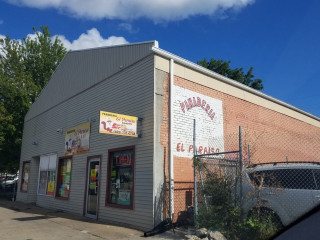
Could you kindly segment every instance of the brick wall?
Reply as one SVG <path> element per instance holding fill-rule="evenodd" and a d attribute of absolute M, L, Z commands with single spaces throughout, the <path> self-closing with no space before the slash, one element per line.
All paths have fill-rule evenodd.
<path fill-rule="evenodd" d="M 243 144 L 245 148 L 250 143 L 251 149 L 252 161 L 260 162 L 279 161 L 285 161 L 287 156 L 289 161 L 320 161 L 319 143 L 320 130 L 319 128 L 280 113 L 267 109 L 237 98 L 200 85 L 184 79 L 177 77 L 175 79 L 175 85 L 187 88 L 193 91 L 198 92 L 211 97 L 222 100 L 223 104 L 224 138 L 237 134 L 239 125 L 243 127 Z M 225 149 L 228 149 L 227 144 L 234 144 L 230 141 L 225 141 Z"/>
<path fill-rule="evenodd" d="M 215 99 L 222 101 L 223 123 L 224 151 L 238 150 L 238 134 L 240 124 L 243 130 L 243 145 L 244 149 L 243 154 L 246 159 L 248 156 L 247 146 L 250 145 L 251 163 L 258 162 L 263 162 L 286 161 L 287 158 L 290 161 L 320 161 L 320 128 L 285 115 L 218 91 L 175 76 L 174 79 L 174 85 L 209 97 Z M 191 157 L 174 156 L 174 176 L 175 182 L 193 182 L 193 170 Z M 161 127 L 161 145 L 166 148 L 166 159 L 169 159 L 169 77 L 168 73 L 164 84 L 164 90 L 163 121 Z M 177 189 L 175 199 L 175 215 L 178 216 L 178 212 L 185 210 L 185 204 L 181 204 L 181 201 L 189 201 L 184 193 Z M 168 160 L 165 164 L 166 177 L 169 177 L 169 171 Z M 183 117 L 177 120 L 183 122 Z M 175 187 L 180 186 L 177 183 Z M 192 128 L 190 130 L 192 135 Z"/>

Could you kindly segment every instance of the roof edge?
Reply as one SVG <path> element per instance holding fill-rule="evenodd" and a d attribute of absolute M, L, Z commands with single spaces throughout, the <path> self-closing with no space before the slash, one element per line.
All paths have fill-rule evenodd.
<path fill-rule="evenodd" d="M 154 40 L 150 40 L 152 41 L 147 41 L 135 43 L 130 43 L 114 45 L 107 46 L 95 47 L 82 49 L 74 50 L 69 50 L 70 53 L 79 52 L 90 50 L 95 50 L 108 48 L 119 47 L 131 46 L 145 44 L 149 43 L 153 43 L 153 47 L 157 47 L 158 48 L 159 46 L 158 41 Z"/>
<path fill-rule="evenodd" d="M 309 113 L 282 101 L 268 95 L 236 81 L 207 69 L 199 65 L 166 51 L 157 47 L 152 47 L 152 51 L 156 54 L 164 57 L 169 59 L 173 59 L 176 62 L 197 71 L 205 74 L 211 77 L 213 77 L 221 81 L 241 89 L 273 102 L 283 106 L 300 113 L 316 120 L 320 122 L 320 118 L 310 113 Z"/>

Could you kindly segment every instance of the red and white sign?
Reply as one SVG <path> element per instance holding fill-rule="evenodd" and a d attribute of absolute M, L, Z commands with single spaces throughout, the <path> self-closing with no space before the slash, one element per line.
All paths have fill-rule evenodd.
<path fill-rule="evenodd" d="M 204 154 L 215 153 L 224 151 L 223 124 L 223 116 L 222 101 L 181 87 L 175 86 L 173 96 L 174 96 L 173 109 L 173 142 L 174 154 L 175 156 L 192 158 L 194 153 L 193 144 L 193 120 L 196 119 L 196 149 L 198 154 Z"/>

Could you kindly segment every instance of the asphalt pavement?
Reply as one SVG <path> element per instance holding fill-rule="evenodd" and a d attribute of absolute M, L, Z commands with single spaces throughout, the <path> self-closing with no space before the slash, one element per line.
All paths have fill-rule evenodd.
<path fill-rule="evenodd" d="M 102 240 L 103 239 L 110 239 L 147 240 L 184 239 L 181 233 L 170 231 L 147 238 L 143 237 L 143 232 L 133 229 L 118 226 L 114 226 L 100 221 L 94 220 L 64 212 L 47 209 L 39 207 L 33 204 L 29 204 L 18 202 L 13 202 L 4 200 L 0 200 L 0 239 L 5 240 L 52 240 L 75 239 L 83 240 L 92 239 Z"/>

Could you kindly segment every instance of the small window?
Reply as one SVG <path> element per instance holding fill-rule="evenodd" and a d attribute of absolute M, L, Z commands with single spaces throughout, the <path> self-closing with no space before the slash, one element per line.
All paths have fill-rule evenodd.
<path fill-rule="evenodd" d="M 70 192 L 71 174 L 71 158 L 60 158 L 59 160 L 58 171 L 57 184 L 56 197 L 66 199 L 70 198 L 69 197 Z"/>
<path fill-rule="evenodd" d="M 271 170 L 265 171 L 255 172 L 250 175 L 251 179 L 253 179 L 256 185 L 260 185 L 263 180 L 263 187 L 281 188 L 290 189 L 315 189 L 315 183 L 311 169 L 278 169 L 276 170 Z"/>
<path fill-rule="evenodd" d="M 26 192 L 28 191 L 28 187 L 30 170 L 30 161 L 26 161 L 28 162 L 23 162 L 22 172 L 21 185 L 21 192 Z"/>
<path fill-rule="evenodd" d="M 55 154 L 50 154 L 52 155 L 48 155 L 40 156 L 40 170 L 39 177 L 38 194 L 41 195 L 49 195 L 53 196 L 54 194 L 56 171 L 56 167 L 57 155 Z"/>
<path fill-rule="evenodd" d="M 275 173 L 275 171 L 257 171 L 250 174 L 250 178 L 257 187 L 261 187 L 261 185 L 264 187 L 272 187 L 276 188 L 281 186 L 281 181 L 280 183 L 278 178 L 277 180 L 277 177 Z"/>
<path fill-rule="evenodd" d="M 310 169 L 287 169 L 282 171 L 283 184 L 285 188 L 296 189 L 314 189 L 316 188 L 315 183 L 313 176 L 312 170 Z"/>
<path fill-rule="evenodd" d="M 134 177 L 134 147 L 128 147 L 126 148 L 118 149 L 109 151 L 108 179 L 107 190 L 106 205 L 125 208 L 133 209 L 133 199 Z"/>

